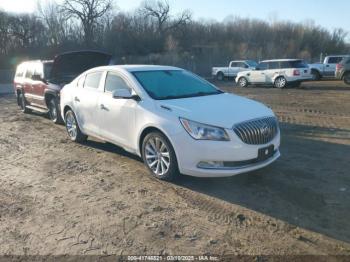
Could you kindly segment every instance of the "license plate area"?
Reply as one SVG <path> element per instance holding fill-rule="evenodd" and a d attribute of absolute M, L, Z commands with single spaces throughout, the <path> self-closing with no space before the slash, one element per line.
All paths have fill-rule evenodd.
<path fill-rule="evenodd" d="M 270 158 L 274 155 L 274 145 L 270 145 L 270 146 L 262 148 L 258 150 L 258 159 L 259 161 L 263 161 Z"/>

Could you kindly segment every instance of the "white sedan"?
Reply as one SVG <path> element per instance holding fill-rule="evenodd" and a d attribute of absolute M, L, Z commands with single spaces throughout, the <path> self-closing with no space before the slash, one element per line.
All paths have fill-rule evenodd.
<path fill-rule="evenodd" d="M 261 103 L 221 91 L 205 80 L 185 70 L 173 67 L 159 66 L 112 66 L 95 68 L 85 72 L 61 90 L 61 102 L 62 114 L 69 137 L 75 142 L 83 142 L 90 136 L 113 143 L 136 155 L 142 157 L 151 174 L 160 179 L 173 180 L 180 174 L 202 177 L 218 177 L 231 176 L 259 169 L 272 163 L 279 157 L 280 135 L 278 122 L 273 112 Z"/>

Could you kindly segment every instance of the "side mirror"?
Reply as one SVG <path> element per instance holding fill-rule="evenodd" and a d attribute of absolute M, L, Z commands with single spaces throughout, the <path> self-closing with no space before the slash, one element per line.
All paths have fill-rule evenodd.
<path fill-rule="evenodd" d="M 137 95 L 133 95 L 131 92 L 131 90 L 127 89 L 118 89 L 114 91 L 113 92 L 112 94 L 113 98 L 118 99 L 133 99 L 137 101 L 141 100 L 140 99 Z"/>
<path fill-rule="evenodd" d="M 37 81 L 43 81 L 42 77 L 40 76 L 42 75 L 34 75 L 36 74 L 32 75 L 32 80 Z"/>

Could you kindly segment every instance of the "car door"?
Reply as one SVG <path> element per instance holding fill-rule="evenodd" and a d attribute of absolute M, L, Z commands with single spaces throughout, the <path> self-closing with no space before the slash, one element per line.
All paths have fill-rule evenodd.
<path fill-rule="evenodd" d="M 231 62 L 228 70 L 228 76 L 231 77 L 237 76 L 238 70 L 238 63 L 236 62 Z"/>
<path fill-rule="evenodd" d="M 265 70 L 265 79 L 266 83 L 272 83 L 273 81 L 274 76 L 280 72 L 280 62 L 276 61 L 271 61 L 273 62 L 268 62 L 268 68 L 269 69 Z"/>
<path fill-rule="evenodd" d="M 26 64 L 26 69 L 25 74 L 23 80 L 23 86 L 24 96 L 28 104 L 31 105 L 34 101 L 33 90 L 32 86 L 32 82 L 33 68 L 31 63 L 27 63 L 29 64 Z"/>
<path fill-rule="evenodd" d="M 121 74 L 116 72 L 108 71 L 105 76 L 104 92 L 99 96 L 98 109 L 98 113 L 97 117 L 99 122 L 100 130 L 100 134 L 109 141 L 127 148 L 132 147 L 133 135 L 135 128 L 135 110 L 138 104 L 134 99 L 113 98 L 113 92 L 118 89 L 127 89 L 134 93 L 126 77 Z"/>
<path fill-rule="evenodd" d="M 268 69 L 267 62 L 262 62 L 257 66 L 256 70 L 250 72 L 249 74 L 249 78 L 250 78 L 249 82 L 254 83 L 256 83 L 260 84 L 265 83 L 266 79 L 266 70 Z"/>
<path fill-rule="evenodd" d="M 100 96 L 102 92 L 100 88 L 101 81 L 103 73 L 102 71 L 96 71 L 88 73 L 78 80 L 77 88 L 73 92 L 73 98 L 72 96 L 76 116 L 79 124 L 84 132 L 89 135 L 93 135 L 98 136 L 99 134 L 98 118 L 97 114 L 98 110 L 97 103 Z"/>
<path fill-rule="evenodd" d="M 238 65 L 237 69 L 237 73 L 235 74 L 239 74 L 238 73 L 243 71 L 247 71 L 249 70 L 249 66 L 245 63 L 243 62 L 239 62 Z"/>
<path fill-rule="evenodd" d="M 325 65 L 324 66 L 324 75 L 327 76 L 334 76 L 337 64 L 340 63 L 343 58 L 344 57 L 330 57 L 327 64 Z"/>
<path fill-rule="evenodd" d="M 44 95 L 45 88 L 46 86 L 44 82 L 43 81 L 44 74 L 43 73 L 43 67 L 42 63 L 35 63 L 33 67 L 34 73 L 33 71 L 33 76 L 37 77 L 36 79 L 32 79 L 32 84 L 33 100 L 33 104 L 37 105 L 38 106 L 46 108 L 46 105 Z"/>

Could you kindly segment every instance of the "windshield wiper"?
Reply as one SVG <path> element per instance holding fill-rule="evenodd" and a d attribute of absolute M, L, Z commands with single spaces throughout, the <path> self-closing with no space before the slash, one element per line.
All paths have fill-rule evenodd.
<path fill-rule="evenodd" d="M 194 97 L 204 96 L 220 94 L 224 92 L 217 90 L 217 92 L 199 92 L 191 94 L 186 95 L 178 96 L 171 95 L 159 98 L 158 100 L 162 100 L 175 99 L 187 98 Z"/>

